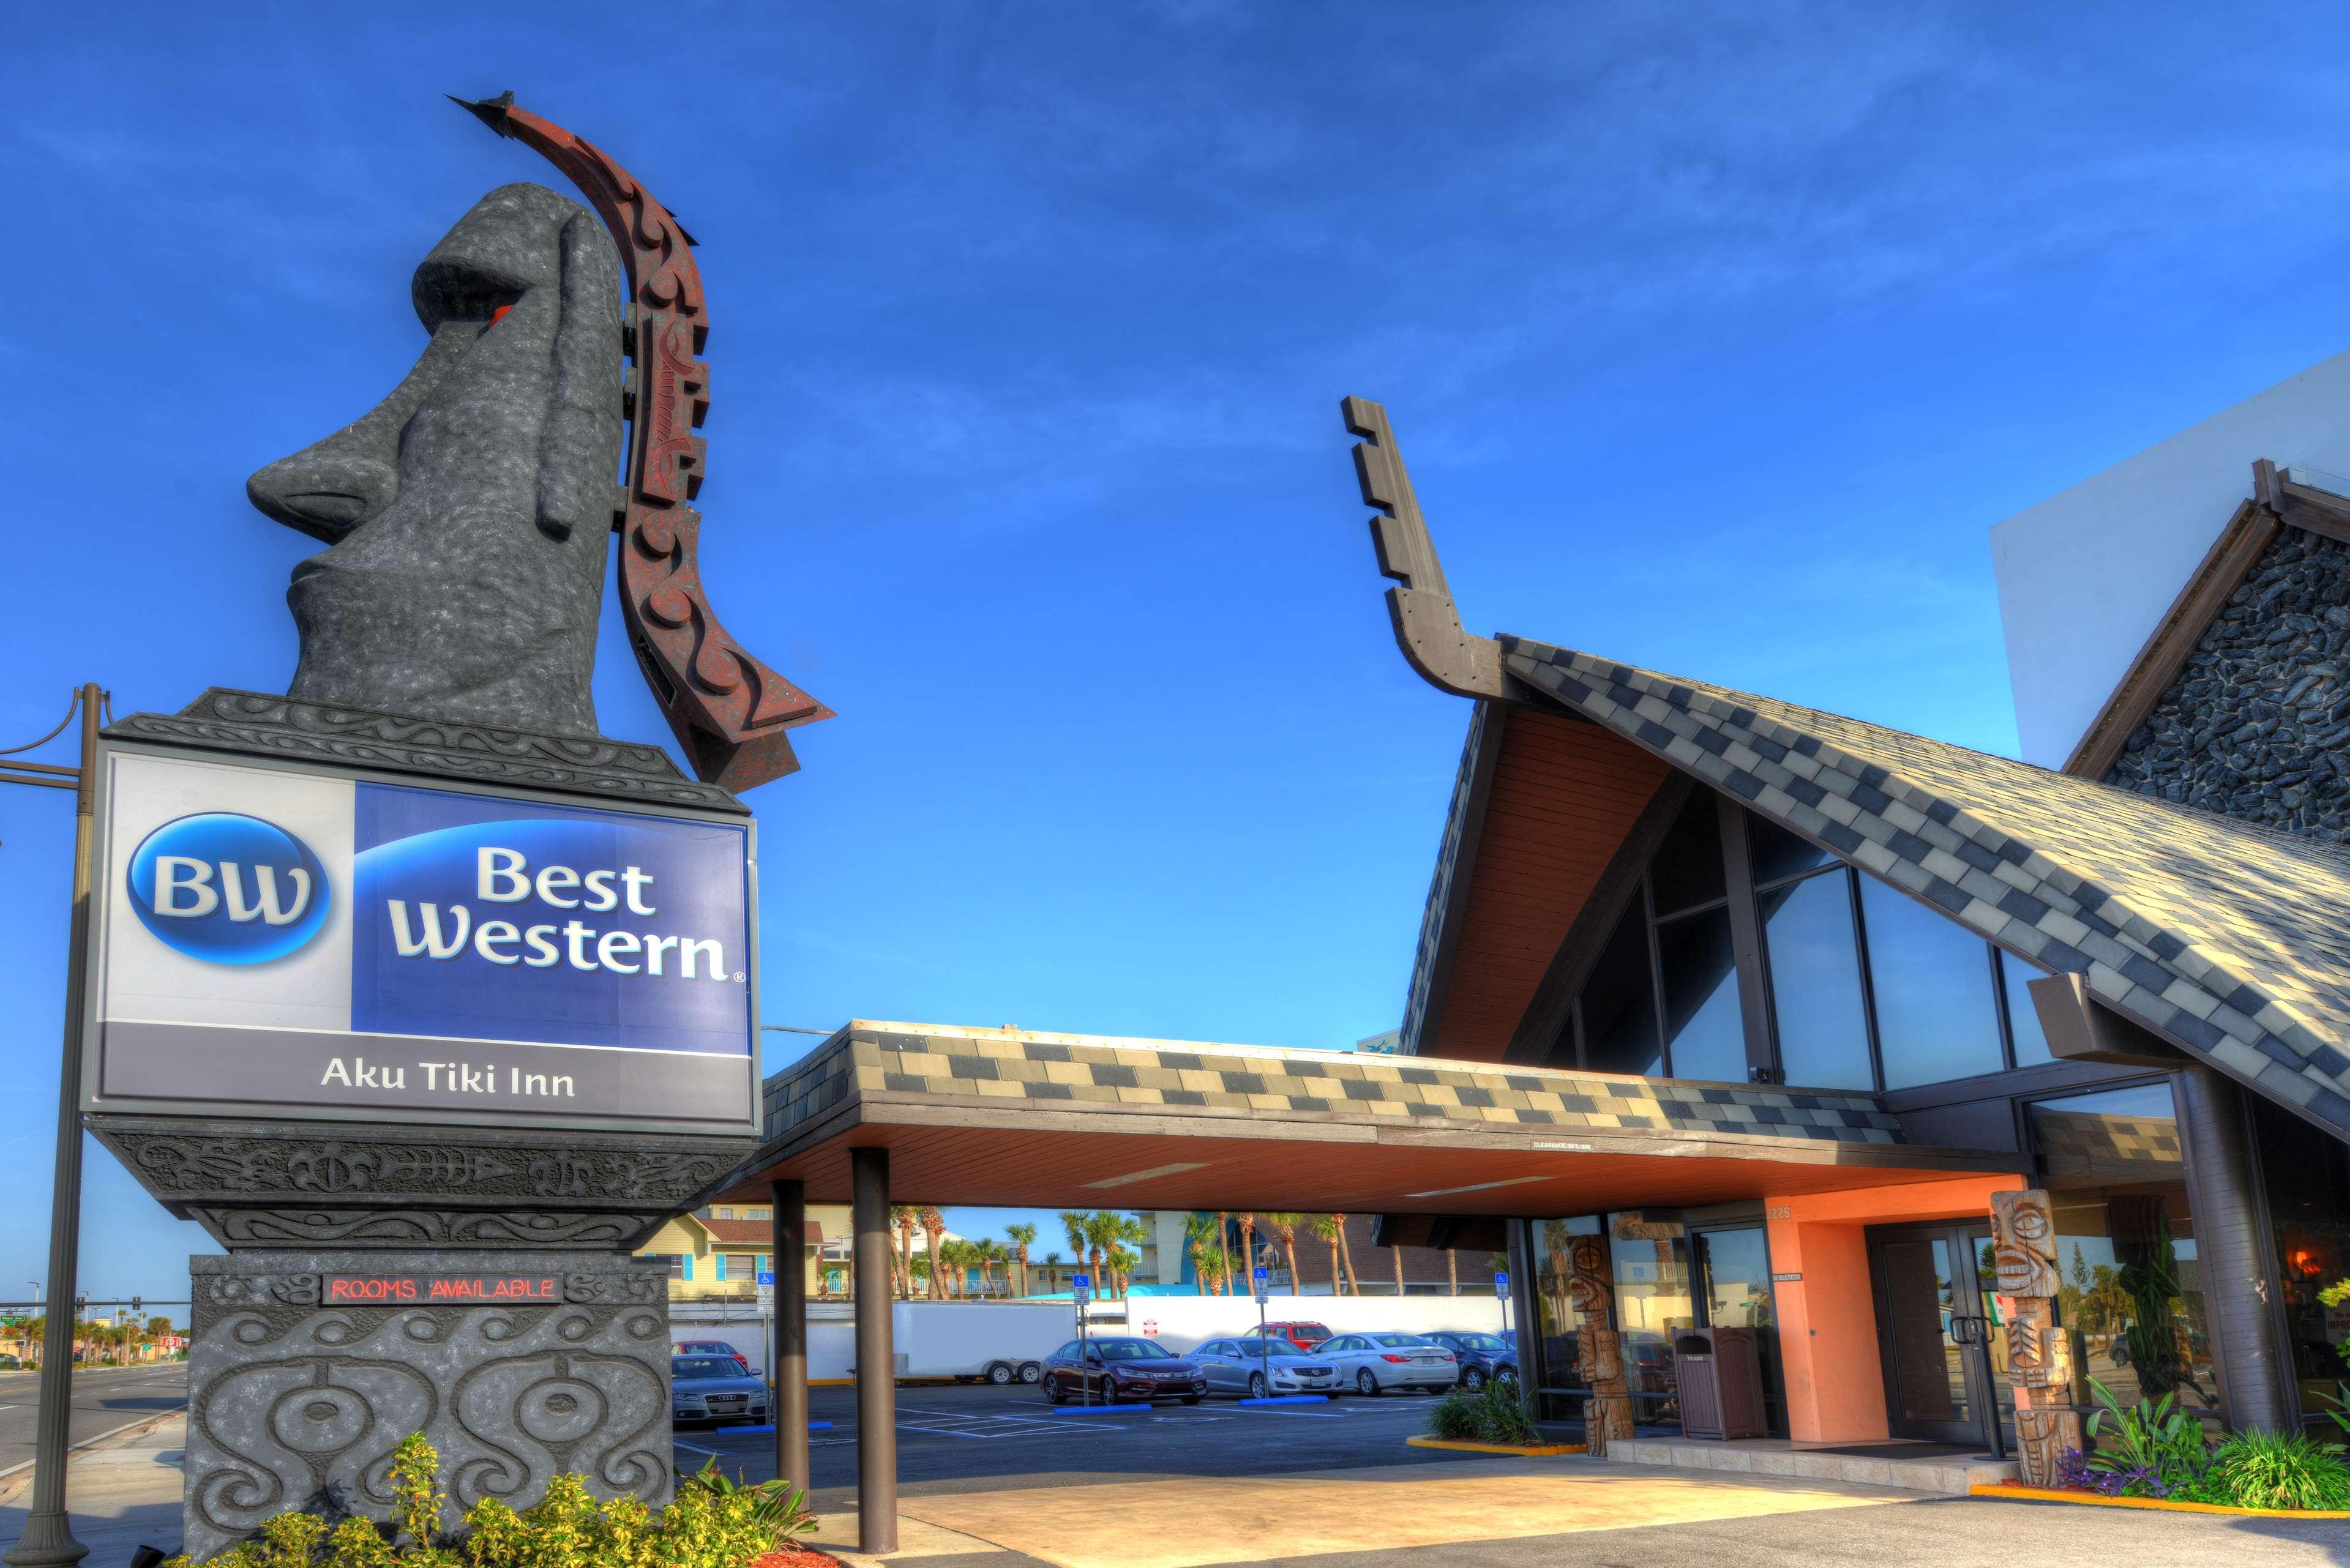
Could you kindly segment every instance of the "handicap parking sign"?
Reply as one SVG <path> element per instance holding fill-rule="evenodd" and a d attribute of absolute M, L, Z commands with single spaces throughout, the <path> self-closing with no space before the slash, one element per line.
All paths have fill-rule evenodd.
<path fill-rule="evenodd" d="M 1494 1291 L 1497 1297 L 1504 1298 L 1508 1297 L 1510 1287 L 1508 1272 L 1497 1272 L 1494 1275 Z"/>
<path fill-rule="evenodd" d="M 756 1285 L 762 1288 L 772 1288 L 775 1282 L 775 1274 L 771 1271 L 762 1271 L 757 1273 Z"/>

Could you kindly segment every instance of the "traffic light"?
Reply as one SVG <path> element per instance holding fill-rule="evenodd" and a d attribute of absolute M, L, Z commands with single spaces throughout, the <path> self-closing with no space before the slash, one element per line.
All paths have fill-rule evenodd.
<path fill-rule="evenodd" d="M 140 1312 L 141 1306 L 141 1298 L 135 1293 L 130 1303 L 130 1311 L 135 1314 Z"/>

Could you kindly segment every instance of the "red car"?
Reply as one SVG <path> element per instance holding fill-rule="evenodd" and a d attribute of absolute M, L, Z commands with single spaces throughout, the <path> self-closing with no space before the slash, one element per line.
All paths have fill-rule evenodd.
<path fill-rule="evenodd" d="M 1263 1325 L 1263 1334 L 1269 1337 L 1284 1339 L 1302 1351 L 1310 1351 L 1333 1336 L 1326 1324 L 1309 1321 L 1271 1322 Z"/>

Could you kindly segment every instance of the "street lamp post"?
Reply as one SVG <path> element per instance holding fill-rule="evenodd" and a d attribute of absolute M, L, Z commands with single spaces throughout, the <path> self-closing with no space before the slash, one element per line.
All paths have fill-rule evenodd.
<path fill-rule="evenodd" d="M 21 1538 L 1 1559 L 16 1568 L 73 1568 L 89 1551 L 74 1537 L 66 1510 L 67 1454 L 74 1328 L 73 1314 L 54 1310 L 57 1303 L 76 1301 L 82 1158 L 81 1096 L 82 1003 L 87 962 L 92 867 L 95 759 L 104 694 L 95 684 L 84 684 L 74 698 L 80 718 L 79 765 L 76 768 L 0 760 L 0 782 L 76 791 L 76 822 L 73 882 L 47 1279 L 49 1310 L 45 1319 L 36 1419 L 36 1441 L 31 1507 Z"/>

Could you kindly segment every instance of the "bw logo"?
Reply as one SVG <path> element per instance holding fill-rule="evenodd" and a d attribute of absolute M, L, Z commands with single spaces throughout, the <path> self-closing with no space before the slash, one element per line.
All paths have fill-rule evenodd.
<path fill-rule="evenodd" d="M 323 868 L 310 846 L 281 827 L 250 815 L 210 812 L 175 819 L 151 833 L 131 857 L 126 879 L 133 905 L 145 928 L 171 948 L 204 961 L 239 966 L 265 962 L 295 952 L 321 930 L 331 898 Z"/>

